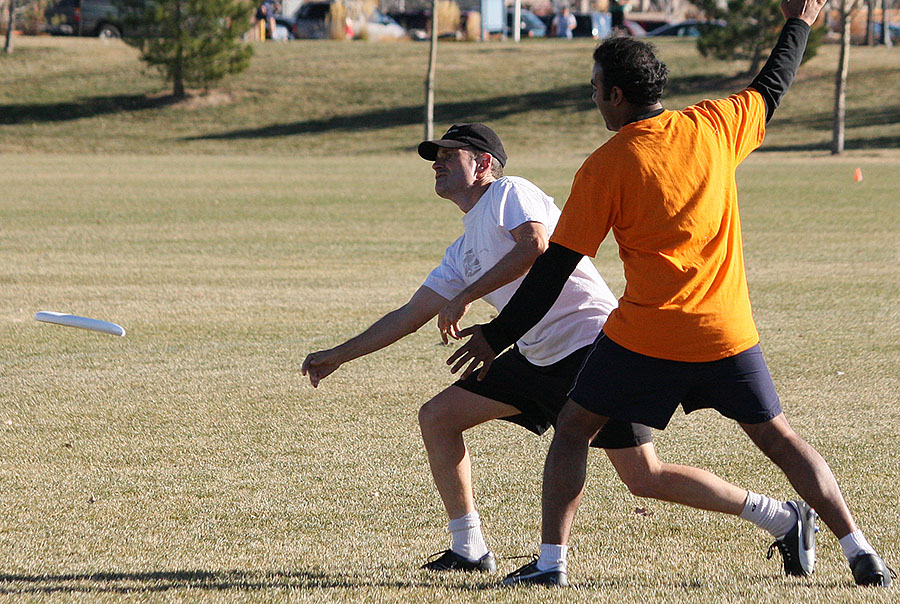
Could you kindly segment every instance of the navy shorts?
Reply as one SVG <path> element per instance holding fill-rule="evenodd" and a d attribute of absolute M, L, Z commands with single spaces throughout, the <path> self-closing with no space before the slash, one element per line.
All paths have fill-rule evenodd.
<path fill-rule="evenodd" d="M 742 423 L 755 424 L 771 420 L 783 411 L 759 344 L 734 356 L 710 362 L 687 362 L 658 359 L 633 352 L 615 343 L 601 332 L 588 354 L 569 395 L 572 400 L 593 413 L 623 421 L 639 422 L 657 429 L 664 429 L 680 403 L 686 414 L 701 408 L 712 408 L 724 416 Z"/>
<path fill-rule="evenodd" d="M 484 380 L 479 382 L 477 378 L 478 371 L 473 372 L 469 377 L 453 384 L 468 391 L 514 407 L 519 410 L 520 414 L 501 419 L 515 423 L 539 435 L 555 424 L 560 411 L 568 400 L 568 393 L 590 347 L 586 346 L 576 351 L 556 363 L 543 367 L 532 364 L 520 353 L 517 347 L 498 356 L 493 362 Z M 633 447 L 652 441 L 652 432 L 645 426 L 611 419 L 594 439 L 591 446 L 608 449 L 617 449 Z"/>

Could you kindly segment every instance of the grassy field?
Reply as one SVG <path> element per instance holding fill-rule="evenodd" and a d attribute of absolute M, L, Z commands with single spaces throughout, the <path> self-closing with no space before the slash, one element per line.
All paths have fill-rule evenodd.
<path fill-rule="evenodd" d="M 418 406 L 452 380 L 442 361 L 449 355 L 432 325 L 387 350 L 347 365 L 313 391 L 298 373 L 305 353 L 338 343 L 405 301 L 461 230 L 459 210 L 433 195 L 431 169 L 410 150 L 422 134 L 415 113 L 426 47 L 412 44 L 294 44 L 260 46 L 251 71 L 231 81 L 228 96 L 168 106 L 155 79 L 142 74 L 129 48 L 90 40 L 21 40 L 13 57 L 0 58 L 0 340 L 0 601 L 175 602 L 892 602 L 899 593 L 855 589 L 835 538 L 822 531 L 816 575 L 803 581 L 783 578 L 777 561 L 764 559 L 769 536 L 740 520 L 631 497 L 602 456 L 591 455 L 587 496 L 578 517 L 569 564 L 574 590 L 497 590 L 497 577 L 436 576 L 416 570 L 428 554 L 446 548 L 445 518 L 429 474 L 415 419 Z M 900 561 L 900 435 L 900 212 L 897 193 L 897 99 L 883 84 L 893 54 L 856 52 L 866 70 L 852 100 L 854 152 L 836 160 L 817 150 L 828 137 L 831 49 L 826 49 L 786 101 L 765 146 L 739 170 L 747 263 L 755 314 L 779 392 L 792 423 L 829 460 L 864 531 L 893 567 Z M 438 120 L 490 119 L 509 141 L 511 173 L 529 177 L 563 203 L 572 175 L 586 153 L 607 135 L 586 102 L 587 45 L 545 42 L 512 51 L 509 46 L 447 45 Z M 536 438 L 505 424 L 474 429 L 468 440 L 475 462 L 476 490 L 489 544 L 499 556 L 529 555 L 538 545 L 540 472 L 549 437 Z M 727 421 L 701 411 L 656 435 L 660 455 L 670 461 L 704 466 L 747 488 L 784 498 L 795 496 L 784 478 Z M 669 63 L 680 65 L 670 106 L 715 93 L 701 77 L 729 78 L 731 65 L 698 62 L 687 44 L 664 45 Z M 125 339 L 36 323 L 31 317 L 37 310 L 59 310 L 114 320 L 129 330 Z M 595 261 L 617 293 L 624 285 L 614 248 L 606 243 Z M 475 305 L 472 322 L 490 317 L 487 306 Z M 521 561 L 501 559 L 501 571 L 512 571 Z M 552 102 L 567 86 L 573 94 Z"/>
<path fill-rule="evenodd" d="M 117 41 L 57 38 L 20 38 L 12 56 L 0 56 L 0 152 L 203 153 L 260 153 L 300 156 L 406 151 L 421 138 L 427 43 L 335 43 L 303 41 L 287 44 L 259 44 L 250 70 L 226 81 L 223 88 L 208 97 L 173 105 L 161 80 L 143 69 L 134 50 Z M 511 44 L 444 44 L 439 49 L 435 118 L 440 128 L 459 121 L 489 121 L 506 141 L 512 157 L 531 151 L 583 157 L 608 137 L 590 101 L 589 83 L 593 41 L 537 40 L 515 47 Z M 900 148 L 900 111 L 897 49 L 853 48 L 847 106 L 847 149 Z M 803 68 L 773 121 L 765 150 L 827 151 L 830 145 L 836 46 L 829 45 Z M 692 40 L 662 40 L 659 48 L 672 73 L 664 103 L 672 108 L 733 92 L 749 83 L 750 77 L 733 77 L 747 65 L 700 59 Z"/>

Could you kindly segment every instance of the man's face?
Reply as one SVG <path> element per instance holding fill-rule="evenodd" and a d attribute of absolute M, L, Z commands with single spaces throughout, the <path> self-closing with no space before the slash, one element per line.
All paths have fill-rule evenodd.
<path fill-rule="evenodd" d="M 598 108 L 602 115 L 607 129 L 614 130 L 609 120 L 610 111 L 613 107 L 610 101 L 609 91 L 603 91 L 603 72 L 600 64 L 595 62 L 593 67 L 591 83 L 592 89 L 592 100 Z"/>
<path fill-rule="evenodd" d="M 440 197 L 451 199 L 465 193 L 474 185 L 476 178 L 476 156 L 472 151 L 465 149 L 455 149 L 439 147 L 436 158 L 432 166 L 435 172 L 435 191 Z"/>

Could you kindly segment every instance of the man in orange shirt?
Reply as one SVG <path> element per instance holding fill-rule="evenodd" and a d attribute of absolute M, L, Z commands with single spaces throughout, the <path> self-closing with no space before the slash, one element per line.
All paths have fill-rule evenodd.
<path fill-rule="evenodd" d="M 827 462 L 788 425 L 759 346 L 759 336 L 753 320 L 744 268 L 735 176 L 736 166 L 762 143 L 767 123 L 796 74 L 810 30 L 825 0 L 781 0 L 786 23 L 768 62 L 748 88 L 726 99 L 703 102 L 681 111 L 665 111 L 660 102 L 668 71 L 649 45 L 630 38 L 614 38 L 601 44 L 594 53 L 593 98 L 609 129 L 618 133 L 584 161 L 546 253 L 539 258 L 513 298 L 493 322 L 460 332 L 473 337 L 448 360 L 455 372 L 465 367 L 463 378 L 481 366 L 480 375 L 486 375 L 493 357 L 538 320 L 554 301 L 560 285 L 583 255 L 593 255 L 612 229 L 625 267 L 626 290 L 585 360 L 559 419 L 544 471 L 541 557 L 506 577 L 505 584 L 566 584 L 565 549 L 584 487 L 588 444 L 610 417 L 663 429 L 680 403 L 686 413 L 708 407 L 737 422 L 759 448 L 780 467 L 797 491 L 838 537 L 857 584 L 890 586 L 892 574 L 858 529 Z M 807 555 L 779 544 L 787 568 L 791 557 Z"/>

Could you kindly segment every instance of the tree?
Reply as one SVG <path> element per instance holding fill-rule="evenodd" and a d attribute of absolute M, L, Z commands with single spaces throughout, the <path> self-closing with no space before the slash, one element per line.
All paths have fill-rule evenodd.
<path fill-rule="evenodd" d="M 857 10 L 860 0 L 840 0 L 839 13 L 839 23 L 841 27 L 841 38 L 838 68 L 836 72 L 834 109 L 833 114 L 833 132 L 831 152 L 834 156 L 840 154 L 844 151 L 845 135 L 845 113 L 847 78 L 849 71 L 850 34 L 850 24 L 853 14 Z"/>
<path fill-rule="evenodd" d="M 140 50 L 143 62 L 160 70 L 166 79 L 173 83 L 173 96 L 179 98 L 185 95 L 185 83 L 206 88 L 226 75 L 242 72 L 249 64 L 253 49 L 241 41 L 241 36 L 249 27 L 251 9 L 248 4 L 240 0 L 120 0 L 120 6 L 125 18 L 124 41 Z"/>
<path fill-rule="evenodd" d="M 425 140 L 431 140 L 433 137 L 434 113 L 434 86 L 437 55 L 438 33 L 438 0 L 432 0 L 432 12 L 431 35 L 428 69 L 425 84 Z"/>
<path fill-rule="evenodd" d="M 12 43 L 12 37 L 14 28 L 15 14 L 15 0 L 7 0 L 8 4 L 8 12 L 7 27 L 4 50 L 8 54 L 12 53 L 13 48 Z"/>
<path fill-rule="evenodd" d="M 725 27 L 713 27 L 703 31 L 697 42 L 698 51 L 705 57 L 712 56 L 721 60 L 750 60 L 746 74 L 757 74 L 777 39 L 784 22 L 779 0 L 728 0 L 727 6 L 722 6 L 718 0 L 698 0 L 697 4 L 710 20 L 721 20 Z M 825 27 L 812 29 L 803 61 L 815 56 L 825 32 Z"/>

